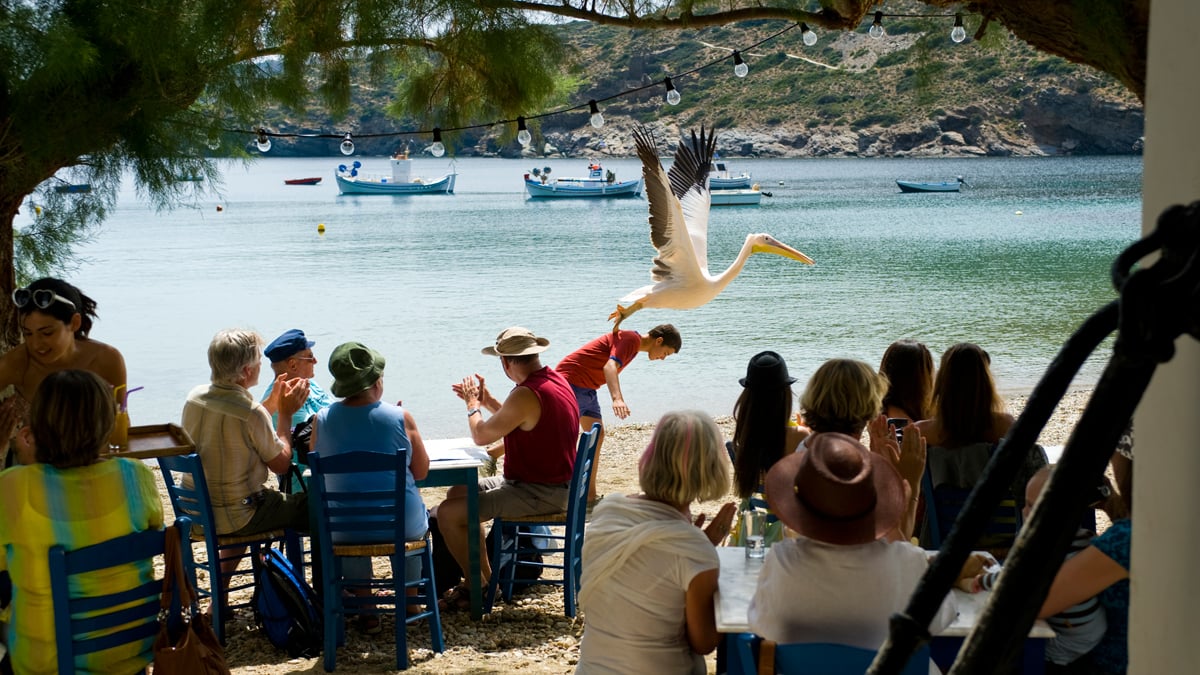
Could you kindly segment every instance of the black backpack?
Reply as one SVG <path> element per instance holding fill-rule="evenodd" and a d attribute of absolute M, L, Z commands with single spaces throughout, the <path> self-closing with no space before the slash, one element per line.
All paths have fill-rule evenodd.
<path fill-rule="evenodd" d="M 252 603 L 256 622 L 273 646 L 286 650 L 289 657 L 315 657 L 321 653 L 323 645 L 323 612 L 321 602 L 309 584 L 297 574 L 289 561 L 276 549 L 264 546 L 263 553 L 253 559 L 255 587 Z"/>

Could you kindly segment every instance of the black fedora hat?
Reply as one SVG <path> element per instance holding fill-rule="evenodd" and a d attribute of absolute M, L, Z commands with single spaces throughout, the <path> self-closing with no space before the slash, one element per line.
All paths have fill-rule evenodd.
<path fill-rule="evenodd" d="M 752 357 L 748 364 L 746 376 L 738 380 L 743 387 L 780 387 L 792 384 L 797 380 L 789 375 L 786 364 L 781 356 L 773 351 L 764 351 Z"/>

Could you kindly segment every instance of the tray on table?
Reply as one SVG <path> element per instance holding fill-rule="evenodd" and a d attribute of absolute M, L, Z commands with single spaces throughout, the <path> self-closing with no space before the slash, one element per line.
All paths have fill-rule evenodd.
<path fill-rule="evenodd" d="M 189 454 L 195 451 L 194 443 L 185 430 L 173 423 L 147 425 L 130 427 L 128 434 L 129 445 L 126 449 L 110 452 L 107 456 L 114 456 L 144 459 L 169 456 Z"/>

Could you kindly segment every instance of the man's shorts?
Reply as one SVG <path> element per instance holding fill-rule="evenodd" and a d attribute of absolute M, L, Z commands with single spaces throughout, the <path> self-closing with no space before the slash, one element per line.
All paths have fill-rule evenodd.
<path fill-rule="evenodd" d="M 308 497 L 307 493 L 285 495 L 274 490 L 266 489 L 252 497 L 257 504 L 255 511 L 249 522 L 239 530 L 228 534 L 232 536 L 241 536 L 264 533 L 287 528 L 307 533 L 309 529 Z"/>
<path fill-rule="evenodd" d="M 577 403 L 579 407 L 581 417 L 590 417 L 598 419 L 602 418 L 601 410 L 598 401 L 597 390 L 578 387 L 572 384 L 571 387 L 575 395 Z"/>
<path fill-rule="evenodd" d="M 479 517 L 481 522 L 492 520 L 497 516 L 508 517 L 521 517 L 562 513 L 566 511 L 569 495 L 569 483 L 548 484 L 508 481 L 501 477 L 487 477 L 479 479 Z"/>

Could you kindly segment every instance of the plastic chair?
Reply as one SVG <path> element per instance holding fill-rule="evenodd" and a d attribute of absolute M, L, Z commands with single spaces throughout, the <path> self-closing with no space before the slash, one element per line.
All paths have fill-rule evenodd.
<path fill-rule="evenodd" d="M 433 651 L 440 653 L 444 650 L 442 627 L 437 602 L 431 544 L 428 533 L 420 541 L 405 541 L 405 502 L 407 450 L 393 453 L 357 451 L 323 456 L 311 452 L 308 458 L 311 471 L 309 507 L 317 527 L 317 545 L 321 561 L 324 625 L 324 669 L 330 673 L 336 668 L 336 647 L 345 630 L 345 619 L 348 614 L 395 613 L 396 669 L 404 670 L 408 668 L 407 625 L 428 618 Z M 391 579 L 347 578 L 343 571 L 342 557 L 379 557 L 390 557 L 393 575 Z M 360 485 L 345 491 L 331 477 L 386 473 L 395 475 L 395 481 L 385 489 L 365 489 Z M 391 532 L 389 542 L 337 544 L 334 539 L 351 539 L 380 531 Z M 343 592 L 351 587 L 366 587 L 391 590 L 392 596 L 355 596 Z M 405 578 L 405 559 L 417 557 L 421 560 L 421 578 L 411 581 Z M 408 605 L 424 605 L 424 611 L 411 615 L 407 614 Z M 418 588 L 417 595 L 406 596 L 409 588 Z"/>
<path fill-rule="evenodd" d="M 203 566 L 208 576 L 208 588 L 196 586 L 199 596 L 211 598 L 213 629 L 218 639 L 225 644 L 224 623 L 229 618 L 224 615 L 236 608 L 251 606 L 249 601 L 227 605 L 228 593 L 254 586 L 253 568 L 241 569 L 227 575 L 231 580 L 228 590 L 221 593 L 219 580 L 223 578 L 221 570 L 221 551 L 250 547 L 248 552 L 229 558 L 250 559 L 258 554 L 261 546 L 269 546 L 276 542 L 285 544 L 289 559 L 293 566 L 303 574 L 303 561 L 299 534 L 291 530 L 278 530 L 246 536 L 216 536 L 213 513 L 206 480 L 199 454 L 161 457 L 157 459 L 176 519 L 189 518 L 192 523 L 190 542 L 204 544 L 206 555 L 204 562 L 195 561 L 190 554 L 184 558 L 189 572 L 196 578 L 196 568 Z M 243 578 L 236 585 L 233 580 L 235 576 Z M 182 474 L 178 480 L 175 473 Z"/>
<path fill-rule="evenodd" d="M 858 675 L 866 672 L 876 656 L 876 651 L 852 646 L 830 643 L 800 643 L 778 644 L 764 640 L 751 633 L 737 635 L 737 662 L 741 672 L 749 674 L 759 673 L 759 656 L 764 655 L 763 648 L 773 649 L 774 668 L 767 672 L 795 675 Z M 927 646 L 914 653 L 900 675 L 928 675 L 930 661 L 929 650 Z"/>
<path fill-rule="evenodd" d="M 565 616 L 576 617 L 576 600 L 580 587 L 588 489 L 600 427 L 598 423 L 579 438 L 572 477 L 570 483 L 567 510 L 563 513 L 514 518 L 496 517 L 492 523 L 493 545 L 490 555 L 492 574 L 484 594 L 484 612 L 491 612 L 498 589 L 506 600 L 511 600 L 514 586 L 541 584 L 563 586 Z M 522 565 L 562 570 L 562 579 L 519 579 L 516 575 L 517 567 Z M 519 559 L 525 554 L 537 552 L 543 555 L 563 555 L 563 564 L 558 564 Z M 548 545 L 524 547 L 519 546 L 519 533 L 534 537 L 533 541 L 545 540 Z M 537 526 L 566 528 L 562 535 L 533 531 Z"/>
<path fill-rule="evenodd" d="M 51 547 L 48 557 L 59 673 L 77 672 L 76 658 L 131 643 L 141 643 L 143 652 L 149 657 L 152 644 L 159 629 L 158 617 L 163 583 L 161 577 L 153 579 L 153 558 L 164 554 L 165 530 L 151 530 L 131 534 L 69 552 L 62 545 Z M 133 588 L 114 592 L 93 580 L 73 578 L 114 567 L 144 561 L 150 562 L 151 579 Z M 187 517 L 176 520 L 182 538 L 188 536 L 191 524 Z M 78 589 L 101 585 L 103 595 L 82 595 Z M 185 565 L 191 558 L 190 547 L 183 547 Z"/>

